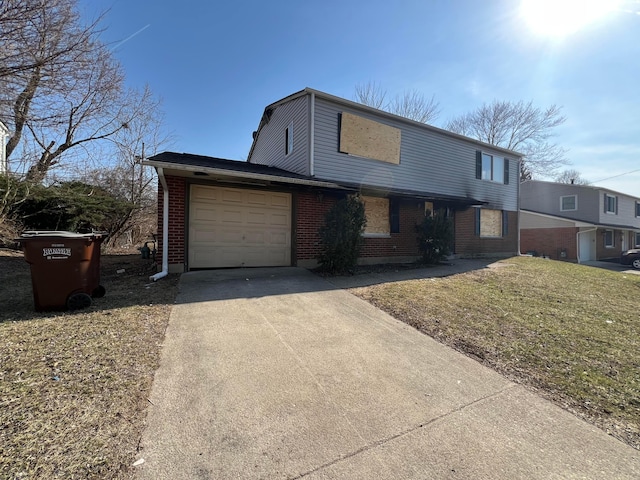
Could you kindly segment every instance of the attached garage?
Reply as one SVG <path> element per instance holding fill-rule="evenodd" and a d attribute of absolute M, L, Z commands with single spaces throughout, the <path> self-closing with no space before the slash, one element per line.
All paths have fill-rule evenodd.
<path fill-rule="evenodd" d="M 205 268 L 279 266 L 291 266 L 291 249 L 292 201 L 290 193 L 191 184 L 190 189 L 188 228 L 188 269 Z"/>

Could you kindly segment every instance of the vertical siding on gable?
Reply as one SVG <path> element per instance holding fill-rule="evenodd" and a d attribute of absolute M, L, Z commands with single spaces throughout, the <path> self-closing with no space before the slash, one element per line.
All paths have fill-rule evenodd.
<path fill-rule="evenodd" d="M 490 208 L 516 211 L 518 207 L 518 189 L 519 171 L 516 157 L 509 158 L 509 185 L 476 179 L 476 150 L 481 149 L 475 142 L 455 138 L 414 125 L 335 104 L 324 99 L 317 98 L 315 110 L 315 150 L 314 167 L 316 178 L 384 187 L 413 190 L 438 194 L 468 197 L 488 202 Z M 339 114 L 344 111 L 401 129 L 400 165 L 395 165 L 338 152 L 339 130 Z M 505 154 L 486 148 L 486 152 L 503 157 Z"/>
<path fill-rule="evenodd" d="M 308 127 L 309 119 L 309 96 L 305 95 L 275 108 L 269 121 L 260 131 L 252 154 L 248 162 L 277 167 L 286 170 L 304 175 L 310 175 L 308 156 L 309 148 Z M 294 146 L 292 154 L 285 156 L 285 130 L 293 121 L 293 138 Z"/>

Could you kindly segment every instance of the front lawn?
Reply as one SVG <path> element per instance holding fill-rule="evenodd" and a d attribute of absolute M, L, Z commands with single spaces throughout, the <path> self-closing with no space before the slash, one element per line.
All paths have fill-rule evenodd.
<path fill-rule="evenodd" d="M 514 381 L 529 386 L 566 409 L 592 422 L 610 434 L 640 450 L 640 276 L 573 264 L 535 258 L 518 257 L 501 261 L 490 268 L 444 278 L 405 281 L 355 289 L 352 292 L 419 330 L 497 370 Z"/>
<path fill-rule="evenodd" d="M 150 262 L 141 260 L 139 255 L 107 255 L 102 258 L 102 283 L 108 291 L 103 298 L 95 299 L 88 309 L 75 312 L 38 313 L 34 310 L 29 269 L 21 253 L 1 250 L 0 258 L 0 478 L 17 479 L 93 478 L 98 479 L 131 478 L 148 405 L 148 398 L 171 308 L 177 292 L 177 276 L 170 276 L 156 283 L 149 283 Z"/>

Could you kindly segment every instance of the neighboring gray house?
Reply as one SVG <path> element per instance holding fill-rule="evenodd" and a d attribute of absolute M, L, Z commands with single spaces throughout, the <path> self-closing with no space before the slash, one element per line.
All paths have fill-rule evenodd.
<path fill-rule="evenodd" d="M 7 127 L 0 120 L 0 174 L 4 174 L 8 172 L 8 165 L 6 155 L 6 147 L 7 139 L 10 133 Z"/>
<path fill-rule="evenodd" d="M 505 256 L 518 254 L 518 203 L 520 154 L 308 88 L 266 106 L 255 132 L 247 163 L 166 151 L 144 162 L 158 169 L 160 182 L 159 201 L 162 205 L 159 226 L 167 244 L 168 270 L 179 271 L 200 268 L 282 265 L 314 266 L 320 250 L 318 231 L 323 224 L 326 212 L 341 198 L 357 192 L 364 201 L 367 221 L 360 263 L 402 262 L 418 259 L 416 228 L 429 212 L 442 212 L 452 218 L 455 226 L 454 254 L 461 256 Z"/>
<path fill-rule="evenodd" d="M 564 259 L 581 262 L 586 261 L 619 258 L 622 251 L 640 246 L 640 198 L 596 186 L 558 183 L 539 181 L 527 181 L 521 184 L 521 208 L 520 223 L 522 252 L 534 251 L 538 254 L 560 259 Z"/>

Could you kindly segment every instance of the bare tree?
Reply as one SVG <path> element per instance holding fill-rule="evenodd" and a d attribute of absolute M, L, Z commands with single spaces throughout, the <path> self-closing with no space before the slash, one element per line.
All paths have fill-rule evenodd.
<path fill-rule="evenodd" d="M 571 184 L 586 185 L 590 184 L 589 180 L 584 179 L 578 171 L 574 169 L 569 169 L 563 171 L 555 177 L 555 181 L 559 183 Z"/>
<path fill-rule="evenodd" d="M 127 128 L 137 117 L 156 107 L 148 90 L 142 93 L 125 89 L 122 70 L 109 49 L 99 39 L 100 30 L 95 22 L 87 26 L 82 25 L 77 10 L 77 0 L 25 0 L 23 10 L 14 5 L 15 0 L 9 0 L 12 7 L 4 17 L 13 19 L 0 25 L 11 25 L 12 38 L 3 38 L 0 46 L 10 46 L 13 53 L 0 57 L 0 95 L 0 115 L 8 120 L 12 133 L 7 144 L 7 159 L 16 154 L 29 162 L 25 177 L 31 182 L 41 182 L 52 169 L 70 158 L 69 152 L 83 146 L 82 152 L 87 158 L 89 146 L 111 138 Z"/>
<path fill-rule="evenodd" d="M 355 85 L 355 101 L 371 107 L 389 112 L 418 122 L 425 123 L 431 122 L 436 119 L 440 112 L 439 105 L 434 96 L 428 98 L 416 90 L 406 90 L 402 94 L 398 94 L 389 101 L 386 100 L 387 96 L 387 92 L 381 88 L 381 86 L 375 82 L 366 82 L 368 83 Z"/>
<path fill-rule="evenodd" d="M 545 109 L 534 107 L 533 103 L 501 101 L 496 100 L 489 104 L 485 104 L 473 111 L 453 119 L 448 122 L 446 129 L 490 144 L 517 151 L 525 155 L 522 164 L 521 178 L 538 175 L 551 176 L 561 166 L 568 163 L 565 157 L 566 150 L 555 144 L 550 143 L 549 139 L 554 135 L 554 129 L 564 123 L 566 119 L 561 113 L 561 107 L 553 105 Z"/>

